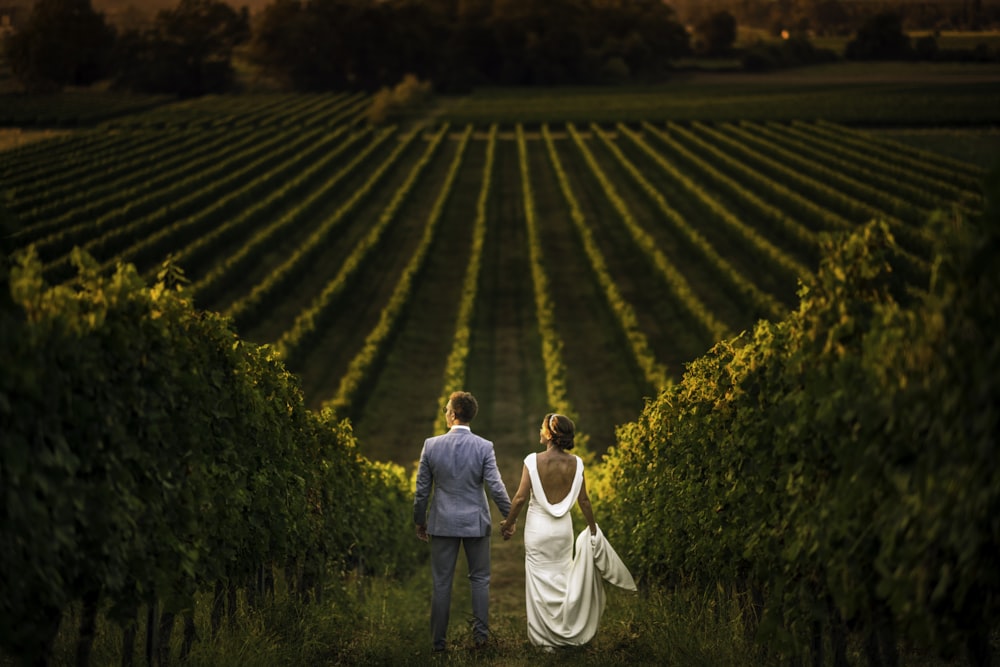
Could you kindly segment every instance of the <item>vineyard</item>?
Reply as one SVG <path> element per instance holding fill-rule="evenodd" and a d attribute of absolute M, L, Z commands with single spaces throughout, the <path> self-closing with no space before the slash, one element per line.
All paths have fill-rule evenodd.
<path fill-rule="evenodd" d="M 164 604 L 161 631 L 169 634 L 174 612 L 189 612 L 194 589 L 211 590 L 221 611 L 226 582 L 247 584 L 247 595 L 263 595 L 263 562 L 290 562 L 303 598 L 324 566 L 391 569 L 414 558 L 406 530 L 407 477 L 424 438 L 443 428 L 441 408 L 451 390 L 466 388 L 480 399 L 475 429 L 494 440 L 504 480 L 516 480 L 541 414 L 555 410 L 575 418 L 588 456 L 611 453 L 593 477 L 603 522 L 622 536 L 622 551 L 648 583 L 672 585 L 677 574 L 740 597 L 770 594 L 764 625 L 784 627 L 773 656 L 804 655 L 817 623 L 835 633 L 848 621 L 866 632 L 887 618 L 882 602 L 909 605 L 894 618 L 941 625 L 941 613 L 904 597 L 940 538 L 928 526 L 925 551 L 911 555 L 885 593 L 871 594 L 880 539 L 836 535 L 815 555 L 825 516 L 793 484 L 824 489 L 829 461 L 856 450 L 838 437 L 852 429 L 850 379 L 866 389 L 871 411 L 855 420 L 866 429 L 867 454 L 869 478 L 815 494 L 853 529 L 866 523 L 893 486 L 881 479 L 883 450 L 907 462 L 925 455 L 911 437 L 891 438 L 875 403 L 903 395 L 949 333 L 946 303 L 925 328 L 871 302 L 931 310 L 926 292 L 942 277 L 935 212 L 973 220 L 985 210 L 982 168 L 827 120 L 649 119 L 465 123 L 452 114 L 373 127 L 364 120 L 370 99 L 360 94 L 260 95 L 168 102 L 158 99 L 93 109 L 90 127 L 0 153 L 0 174 L 9 222 L 3 249 L 21 252 L 12 292 L 29 314 L 24 323 L 7 307 L 0 314 L 26 331 L 66 393 L 47 400 L 31 368 L 18 370 L 37 394 L 30 414 L 6 416 L 27 438 L 8 452 L 15 473 L 32 456 L 52 477 L 27 478 L 68 517 L 79 516 L 92 536 L 50 554 L 43 524 L 52 513 L 40 499 L 21 515 L 32 559 L 6 563 L 34 570 L 9 604 L 45 618 L 31 586 L 39 586 L 59 610 L 79 598 L 94 619 L 97 594 L 81 571 L 100 561 L 100 589 L 129 628 L 142 604 Z M 122 526 L 134 505 L 148 506 L 168 547 L 156 553 Z M 107 434 L 76 413 L 94 372 L 103 382 L 95 401 L 108 400 Z M 991 506 L 990 466 L 968 464 L 965 508 Z M 954 421 L 915 429 L 987 421 L 962 397 L 946 404 Z M 69 449 L 53 461 L 30 441 L 37 436 Z M 855 321 L 887 337 L 861 350 Z M 826 327 L 842 338 L 813 350 L 808 338 Z M 118 495 L 82 473 L 107 469 Z M 64 474 L 79 484 L 77 501 L 58 491 Z M 963 306 L 986 321 L 993 312 L 971 297 Z M 133 430 L 165 444 L 162 451 L 134 443 Z M 131 460 L 163 494 L 151 499 Z M 87 505 L 109 503 L 108 518 L 92 519 Z M 819 443 L 808 455 L 798 452 L 803 431 Z M 913 519 L 916 490 L 895 510 Z M 935 369 L 945 387 L 965 370 Z M 648 497 L 663 514 L 641 522 Z M 70 420 L 50 424 L 48 400 Z M 74 454 L 73 437 L 102 445 Z M 728 447 L 701 461 L 705 442 Z M 184 629 L 187 649 L 196 633 L 191 613 Z M 858 618 L 841 618 L 833 608 L 860 610 Z M 934 646 L 968 639 L 956 630 Z M 148 385 L 151 364 L 166 386 Z M 841 581 L 819 584 L 836 565 Z M 727 538 L 684 541 L 693 533 Z M 898 538 L 885 519 L 885 543 Z M 114 371 L 92 370 L 96 358 Z"/>
<path fill-rule="evenodd" d="M 231 316 L 242 338 L 275 345 L 302 382 L 308 406 L 329 406 L 351 419 L 370 455 L 411 464 L 413 435 L 433 432 L 453 339 L 468 349 L 469 384 L 486 397 L 500 391 L 533 397 L 533 414 L 549 405 L 578 416 L 597 453 L 613 441 L 613 427 L 632 419 L 644 403 L 716 341 L 783 314 L 796 303 L 797 281 L 815 272 L 821 234 L 848 230 L 872 218 L 886 219 L 901 248 L 893 266 L 909 286 L 926 286 L 930 245 L 924 227 L 930 211 L 957 206 L 974 212 L 981 206 L 978 168 L 903 147 L 863 132 L 827 122 L 552 123 L 533 127 L 448 125 L 372 128 L 359 121 L 366 101 L 356 96 L 317 95 L 182 103 L 110 121 L 106 126 L 2 154 L 0 168 L 18 229 L 11 240 L 17 248 L 34 244 L 51 284 L 73 280 L 70 250 L 79 245 L 107 270 L 124 261 L 151 278 L 168 257 L 183 270 L 196 305 Z M 520 368 L 526 385 L 493 389 L 509 372 Z"/>

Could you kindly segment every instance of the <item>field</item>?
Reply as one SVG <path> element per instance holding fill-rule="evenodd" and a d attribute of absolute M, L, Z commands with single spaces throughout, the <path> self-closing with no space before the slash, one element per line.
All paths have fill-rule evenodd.
<path fill-rule="evenodd" d="M 308 405 L 351 417 L 362 451 L 371 458 L 413 466 L 423 438 L 440 430 L 445 390 L 456 383 L 476 393 L 482 407 L 473 428 L 495 441 L 503 477 L 513 487 L 524 455 L 535 449 L 538 420 L 550 409 L 573 415 L 592 452 L 599 455 L 615 443 L 615 426 L 634 420 L 647 400 L 717 341 L 796 307 L 798 282 L 815 272 L 825 234 L 845 232 L 876 217 L 887 221 L 902 250 L 892 260 L 900 299 L 929 281 L 934 211 L 982 209 L 981 179 L 1000 154 L 1000 71 L 984 68 L 835 67 L 730 81 L 724 74 L 655 89 L 482 90 L 465 97 L 441 97 L 383 127 L 370 127 L 364 118 L 369 96 L 253 94 L 185 101 L 93 95 L 74 105 L 72 95 L 6 105 L 13 146 L 0 153 L 1 200 L 15 220 L 4 247 L 36 249 L 51 283 L 73 281 L 72 248 L 85 249 L 105 272 L 126 261 L 152 282 L 167 257 L 185 273 L 184 289 L 198 306 L 227 313 L 243 338 L 274 345 L 299 378 Z M 355 655 L 391 662 L 422 661 L 426 571 L 372 599 L 355 633 Z M 618 600 L 603 638 L 579 660 L 586 664 L 634 662 L 651 643 L 654 653 L 672 610 L 652 615 L 650 600 Z M 493 664 L 524 664 L 521 552 L 496 540 L 494 576 L 500 655 Z M 730 640 L 716 610 L 709 641 L 730 651 L 728 659 L 706 657 L 701 664 L 741 664 L 740 643 Z M 452 623 L 461 625 L 467 599 L 458 586 Z M 249 637 L 219 651 L 234 661 Z M 401 638 L 385 647 L 378 634 Z"/>
<path fill-rule="evenodd" d="M 878 134 L 816 118 L 764 120 L 755 116 L 759 100 L 772 109 L 777 89 L 769 84 L 756 91 L 702 85 L 668 98 L 636 93 L 598 99 L 593 91 L 560 91 L 543 99 L 487 91 L 461 100 L 441 100 L 425 114 L 394 127 L 370 128 L 361 121 L 367 98 L 343 95 L 258 95 L 157 105 L 83 130 L 1 154 L 9 210 L 19 221 L 14 246 L 35 245 L 54 283 L 73 278 L 68 252 L 80 245 L 107 268 L 129 261 L 151 280 L 167 255 L 184 270 L 196 305 L 230 314 L 243 337 L 279 346 L 314 409 L 330 404 L 352 419 L 368 455 L 410 465 L 439 417 L 444 372 L 459 322 L 463 289 L 474 283 L 466 384 L 483 402 L 478 428 L 494 437 L 512 468 L 531 447 L 535 423 L 552 405 L 541 347 L 551 342 L 565 368 L 566 400 L 597 454 L 613 444 L 615 426 L 631 420 L 665 380 L 679 378 L 685 365 L 717 341 L 795 306 L 797 282 L 815 271 L 821 233 L 847 230 L 875 216 L 889 220 L 906 251 L 897 268 L 916 286 L 926 280 L 929 245 L 924 226 L 932 210 L 958 205 L 977 210 L 980 167 L 912 148 Z M 994 114 L 999 105 L 954 105 L 929 112 Z M 899 89 L 885 86 L 871 93 L 882 104 Z M 799 97 L 821 108 L 836 95 Z"/>

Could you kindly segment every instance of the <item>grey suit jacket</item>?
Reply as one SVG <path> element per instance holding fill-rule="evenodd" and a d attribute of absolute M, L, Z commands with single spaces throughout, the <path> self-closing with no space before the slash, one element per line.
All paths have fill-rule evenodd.
<path fill-rule="evenodd" d="M 492 524 L 486 488 L 505 518 L 509 512 L 511 503 L 497 466 L 493 443 L 462 428 L 453 427 L 448 433 L 425 440 L 418 468 L 414 506 L 414 522 L 419 525 L 426 523 L 429 535 L 457 537 L 482 537 L 490 534 Z"/>

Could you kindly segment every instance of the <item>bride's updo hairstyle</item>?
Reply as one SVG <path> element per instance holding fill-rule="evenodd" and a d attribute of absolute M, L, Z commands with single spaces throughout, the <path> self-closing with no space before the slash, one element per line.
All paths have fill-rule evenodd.
<path fill-rule="evenodd" d="M 566 416 L 559 414 L 552 413 L 547 414 L 543 422 L 542 428 L 547 438 L 558 448 L 565 451 L 571 450 L 574 446 L 575 426 L 574 422 Z"/>

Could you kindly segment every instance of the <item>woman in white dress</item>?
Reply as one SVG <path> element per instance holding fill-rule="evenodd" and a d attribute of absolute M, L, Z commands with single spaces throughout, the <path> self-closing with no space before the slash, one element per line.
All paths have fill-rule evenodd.
<path fill-rule="evenodd" d="M 526 576 L 525 581 L 528 638 L 532 644 L 552 651 L 554 647 L 581 645 L 590 641 L 596 632 L 605 603 L 603 579 L 628 590 L 637 590 L 632 577 L 602 534 L 594 519 L 592 506 L 586 490 L 583 460 L 569 452 L 574 446 L 575 425 L 567 416 L 556 414 L 547 414 L 539 431 L 545 452 L 530 454 L 525 458 L 521 481 L 502 529 L 503 539 L 510 539 L 516 528 L 516 519 L 527 502 L 524 536 Z M 589 526 L 575 539 L 570 510 L 575 501 Z"/>

